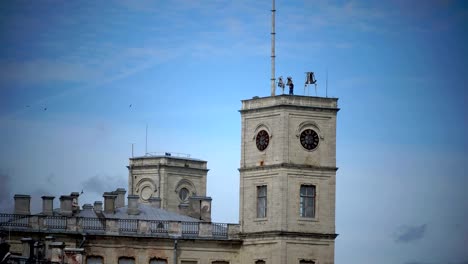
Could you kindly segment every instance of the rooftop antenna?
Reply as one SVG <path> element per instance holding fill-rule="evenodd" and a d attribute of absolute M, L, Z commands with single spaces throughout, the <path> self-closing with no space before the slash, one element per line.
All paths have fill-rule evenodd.
<path fill-rule="evenodd" d="M 145 155 L 147 155 L 148 154 L 147 149 L 147 140 L 148 132 L 147 134 L 148 130 L 148 124 L 146 124 L 146 129 L 145 144 Z"/>
<path fill-rule="evenodd" d="M 271 42 L 271 96 L 275 96 L 275 11 L 276 13 L 275 6 L 275 0 L 272 0 L 272 23 Z"/>
<path fill-rule="evenodd" d="M 326 75 L 326 97 L 328 97 L 328 70 L 327 68 Z"/>
<path fill-rule="evenodd" d="M 131 143 L 131 149 L 132 153 L 131 151 L 132 155 L 132 159 L 134 156 L 134 143 Z"/>

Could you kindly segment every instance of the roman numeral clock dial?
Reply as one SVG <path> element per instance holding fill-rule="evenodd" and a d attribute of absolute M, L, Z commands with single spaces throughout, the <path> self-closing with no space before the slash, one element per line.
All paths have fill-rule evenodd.
<path fill-rule="evenodd" d="M 312 150 L 316 149 L 319 143 L 319 137 L 317 133 L 313 130 L 311 129 L 307 129 L 303 131 L 300 136 L 300 142 L 303 147 L 308 150 Z"/>
<path fill-rule="evenodd" d="M 257 134 L 256 139 L 256 145 L 258 149 L 258 150 L 263 151 L 266 149 L 269 144 L 269 133 L 264 130 L 262 130 Z"/>

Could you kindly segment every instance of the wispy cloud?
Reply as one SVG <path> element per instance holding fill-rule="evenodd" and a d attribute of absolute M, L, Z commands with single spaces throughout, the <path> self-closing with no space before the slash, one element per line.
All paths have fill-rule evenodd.
<path fill-rule="evenodd" d="M 412 226 L 408 225 L 400 226 L 398 230 L 394 233 L 395 238 L 395 242 L 400 243 L 407 243 L 415 241 L 420 240 L 424 237 L 426 233 L 427 225 L 423 224 L 421 225 Z"/>
<path fill-rule="evenodd" d="M 89 178 L 82 183 L 84 192 L 86 193 L 88 192 L 93 193 L 98 195 L 102 195 L 105 192 L 113 191 L 118 188 L 126 188 L 127 185 L 125 177 L 112 177 L 108 175 L 96 175 L 95 177 Z"/>

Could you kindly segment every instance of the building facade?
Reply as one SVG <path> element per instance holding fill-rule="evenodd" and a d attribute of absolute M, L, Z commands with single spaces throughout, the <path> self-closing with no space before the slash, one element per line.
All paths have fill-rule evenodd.
<path fill-rule="evenodd" d="M 77 193 L 60 197 L 60 209 L 53 209 L 53 197 L 43 196 L 43 211 L 39 214 L 30 214 L 28 195 L 15 195 L 15 214 L 0 214 L 0 228 L 9 238 L 2 238 L 12 245 L 12 253 L 23 256 L 23 260 L 35 258 L 66 263 L 172 263 L 189 264 L 202 263 L 225 264 L 244 263 L 269 264 L 301 263 L 334 264 L 335 219 L 336 161 L 336 124 L 338 107 L 336 98 L 279 95 L 242 101 L 241 116 L 242 123 L 241 140 L 240 193 L 239 224 L 212 223 L 211 218 L 211 198 L 206 196 L 207 162 L 187 157 L 175 156 L 171 154 L 130 158 L 128 169 L 128 196 L 125 204 L 126 190 L 120 188 L 112 192 L 104 193 L 104 204 L 98 201 L 93 205 L 87 204 L 80 207 Z"/>

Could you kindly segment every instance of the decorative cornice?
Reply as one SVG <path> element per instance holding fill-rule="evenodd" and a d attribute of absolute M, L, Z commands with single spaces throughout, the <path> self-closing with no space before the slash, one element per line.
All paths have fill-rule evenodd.
<path fill-rule="evenodd" d="M 249 109 L 242 109 L 238 111 L 242 114 L 249 112 L 253 112 L 265 110 L 269 110 L 277 108 L 282 109 L 294 109 L 307 110 L 311 110 L 323 112 L 331 112 L 336 113 L 341 109 L 339 108 L 328 107 L 308 106 L 299 105 L 283 104 L 279 104 L 277 105 L 276 105 L 261 107 Z"/>
<path fill-rule="evenodd" d="M 315 166 L 311 165 L 296 164 L 286 163 L 281 163 L 279 164 L 274 164 L 270 165 L 258 166 L 239 168 L 238 170 L 241 172 L 252 171 L 254 171 L 283 168 L 292 169 L 309 170 L 330 171 L 335 172 L 339 169 L 337 167 Z"/>
<path fill-rule="evenodd" d="M 254 238 L 261 238 L 282 237 L 305 237 L 309 238 L 326 239 L 330 239 L 334 240 L 339 235 L 337 234 L 318 233 L 300 232 L 299 232 L 277 231 L 268 231 L 264 232 L 242 233 L 239 234 L 239 238 L 243 239 Z"/>
<path fill-rule="evenodd" d="M 128 170 L 133 169 L 139 169 L 143 168 L 148 169 L 169 168 L 174 169 L 193 170 L 207 172 L 210 170 L 208 169 L 204 169 L 191 167 L 179 166 L 168 165 L 164 164 L 159 164 L 161 165 L 132 165 L 126 166 Z"/>

